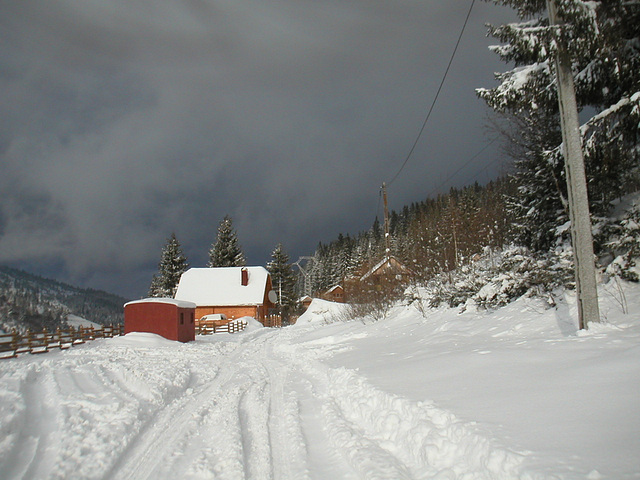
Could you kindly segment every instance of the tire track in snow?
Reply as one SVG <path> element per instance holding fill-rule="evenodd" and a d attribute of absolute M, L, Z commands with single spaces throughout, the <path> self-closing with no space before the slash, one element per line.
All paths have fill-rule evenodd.
<path fill-rule="evenodd" d="M 492 480 L 535 478 L 522 473 L 522 456 L 498 446 L 494 441 L 478 434 L 472 425 L 458 421 L 454 415 L 428 402 L 414 402 L 376 389 L 355 371 L 329 367 L 317 359 L 325 357 L 321 347 L 296 343 L 299 333 L 275 330 L 239 338 L 240 343 L 223 342 L 212 351 L 225 353 L 211 356 L 211 349 L 185 347 L 177 362 L 160 352 L 156 357 L 145 351 L 116 367 L 113 363 L 131 354 L 125 350 L 109 349 L 105 356 L 95 355 L 85 360 L 57 358 L 55 363 L 42 362 L 22 370 L 12 392 L 26 404 L 10 417 L 18 432 L 11 453 L 17 457 L 3 464 L 2 478 L 68 477 L 75 471 L 80 478 L 153 479 L 185 478 L 235 480 L 244 478 L 286 480 L 310 478 L 310 470 L 318 478 L 404 479 L 465 478 Z M 85 444 L 92 460 L 90 469 L 81 469 Z M 39 423 L 40 417 L 49 419 L 50 424 Z M 97 429 L 85 428 L 97 420 Z M 207 369 L 195 378 L 192 372 Z"/>
<path fill-rule="evenodd" d="M 387 449 L 379 440 L 372 436 L 364 429 L 362 424 L 349 417 L 344 410 L 345 403 L 350 404 L 353 400 L 347 387 L 343 390 L 344 385 L 334 385 L 335 379 L 330 377 L 331 369 L 314 360 L 313 355 L 305 355 L 303 350 L 294 347 L 294 355 L 287 355 L 288 359 L 294 363 L 299 371 L 304 372 L 310 382 L 315 395 L 321 399 L 321 412 L 327 436 L 335 451 L 344 456 L 356 474 L 357 478 L 374 480 L 379 479 L 409 480 L 415 478 L 407 465 L 399 458 Z"/>
<path fill-rule="evenodd" d="M 338 443 L 349 445 L 353 443 L 359 447 L 360 435 L 391 454 L 405 465 L 411 478 L 426 479 L 436 478 L 513 479 L 527 477 L 521 471 L 523 456 L 495 445 L 493 441 L 476 433 L 471 426 L 459 421 L 454 415 L 427 402 L 415 402 L 380 391 L 368 384 L 364 379 L 345 369 L 334 369 L 329 372 L 331 391 L 330 395 L 334 399 L 341 416 L 357 427 L 354 438 L 338 439 Z M 363 463 L 365 478 L 386 478 L 381 476 L 369 477 L 367 470 L 369 466 Z M 361 462 L 361 458 L 355 457 L 355 463 Z M 344 429 L 337 431 L 343 435 Z"/>
<path fill-rule="evenodd" d="M 265 342 L 263 346 L 262 365 L 269 381 L 270 391 L 268 410 L 269 414 L 269 441 L 272 464 L 273 478 L 279 480 L 303 480 L 308 479 L 307 458 L 306 444 L 302 432 L 297 396 L 293 390 L 285 396 L 285 386 L 290 373 L 290 366 L 275 356 L 273 342 Z M 282 339 L 283 335 L 281 331 L 278 339 Z"/>
<path fill-rule="evenodd" d="M 356 471 L 359 478 L 368 479 L 429 479 L 438 478 L 457 479 L 466 478 L 495 480 L 540 478 L 523 471 L 524 456 L 501 447 L 494 441 L 477 433 L 472 425 L 460 421 L 450 412 L 443 410 L 428 402 L 415 402 L 378 390 L 355 372 L 342 368 L 330 368 L 314 358 L 323 353 L 290 343 L 280 346 L 281 355 L 299 370 L 305 372 L 318 396 L 322 399 L 322 413 L 329 437 L 335 449 L 342 452 Z"/>
<path fill-rule="evenodd" d="M 12 465 L 3 472 L 1 478 L 6 479 L 19 478 L 24 480 L 46 478 L 55 464 L 59 435 L 57 426 L 60 413 L 57 409 L 56 394 L 53 376 L 48 368 L 37 368 L 33 366 L 28 372 L 20 388 L 25 407 L 22 413 L 24 424 L 8 458 L 13 458 Z"/>
<path fill-rule="evenodd" d="M 187 392 L 166 406 L 150 420 L 146 428 L 131 441 L 130 448 L 105 477 L 119 479 L 170 478 L 170 473 L 191 476 L 205 476 L 214 472 L 217 478 L 275 478 L 271 456 L 272 443 L 269 437 L 270 414 L 265 406 L 270 403 L 271 377 L 261 361 L 265 343 L 279 333 L 275 331 L 265 333 L 248 342 L 241 343 L 228 355 L 215 358 L 220 361 L 218 373 L 211 381 L 195 391 Z M 177 454 L 179 450 L 192 453 Z"/>
<path fill-rule="evenodd" d="M 189 387 L 184 394 L 165 406 L 162 410 L 149 420 L 147 427 L 140 432 L 132 441 L 125 453 L 105 478 L 124 479 L 136 479 L 156 478 L 155 469 L 173 454 L 179 441 L 185 442 L 183 437 L 193 435 L 197 425 L 197 418 L 204 416 L 216 405 L 216 395 L 235 373 L 233 363 L 239 355 L 238 348 L 232 354 L 226 357 L 217 374 L 212 381 L 205 385 L 196 393 Z M 200 365 L 205 369 L 209 365 Z"/>

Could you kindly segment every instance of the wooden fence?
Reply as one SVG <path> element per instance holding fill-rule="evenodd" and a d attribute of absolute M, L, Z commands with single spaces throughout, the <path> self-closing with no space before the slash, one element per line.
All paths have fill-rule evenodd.
<path fill-rule="evenodd" d="M 221 324 L 219 320 L 200 320 L 196 322 L 196 333 L 200 335 L 209 335 L 219 333 L 235 333 L 243 330 L 247 327 L 247 322 L 243 320 L 238 320 L 240 321 L 233 320 L 227 323 Z"/>
<path fill-rule="evenodd" d="M 265 319 L 263 323 L 265 327 L 279 328 L 282 327 L 282 320 L 280 315 L 274 314 L 272 315 L 268 315 Z"/>
<path fill-rule="evenodd" d="M 233 320 L 229 321 L 225 320 L 196 320 L 196 334 L 203 335 L 207 335 L 219 333 L 235 333 L 243 330 L 247 327 L 247 322 L 243 320 Z M 282 327 L 281 317 L 278 315 L 270 315 L 265 318 L 263 324 L 265 327 L 276 328 Z"/>
<path fill-rule="evenodd" d="M 86 328 L 80 327 L 76 329 L 72 327 L 64 329 L 58 328 L 54 331 L 50 332 L 45 329 L 40 332 L 31 332 L 29 329 L 25 334 L 21 334 L 14 330 L 10 333 L 6 334 L 0 334 L 0 359 L 15 358 L 18 354 L 25 353 L 35 354 L 47 352 L 52 349 L 58 349 L 62 350 L 98 338 L 110 338 L 124 334 L 124 325 L 112 325 L 99 328 L 90 327 Z"/>

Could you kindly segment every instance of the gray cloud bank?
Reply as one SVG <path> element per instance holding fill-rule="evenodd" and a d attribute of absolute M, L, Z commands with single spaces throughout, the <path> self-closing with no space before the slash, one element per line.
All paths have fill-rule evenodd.
<path fill-rule="evenodd" d="M 0 261 L 70 281 L 135 297 L 144 295 L 166 238 L 175 230 L 193 266 L 203 265 L 221 219 L 230 214 L 250 263 L 265 263 L 276 243 L 282 242 L 292 257 L 312 253 L 319 241 L 328 241 L 341 232 L 355 233 L 369 227 L 375 217 L 379 185 L 396 173 L 412 143 L 440 81 L 467 10 L 468 2 L 355 0 L 147 0 L 125 1 L 25 0 L 0 2 Z M 503 68 L 487 49 L 484 22 L 499 23 L 504 12 L 484 3 L 477 4 L 442 96 L 416 153 L 390 191 L 392 207 L 419 200 L 487 143 L 483 128 L 484 105 L 474 97 L 474 87 L 493 85 L 492 72 Z M 468 168 L 472 171 L 493 160 L 494 149 Z M 495 167 L 482 175 L 495 176 Z"/>

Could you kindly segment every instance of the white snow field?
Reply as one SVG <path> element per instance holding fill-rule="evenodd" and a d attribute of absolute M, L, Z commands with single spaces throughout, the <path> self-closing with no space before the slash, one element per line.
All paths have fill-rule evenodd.
<path fill-rule="evenodd" d="M 112 339 L 98 340 L 64 351 L 0 361 L 0 477 L 4 479 L 366 479 L 640 479 L 640 286 L 611 283 L 600 288 L 601 308 L 607 323 L 577 333 L 572 292 L 566 293 L 555 308 L 547 309 L 539 299 L 522 299 L 495 311 L 448 309 L 427 310 L 424 317 L 414 305 L 395 307 L 386 319 L 376 323 L 346 322 L 340 305 L 316 300 L 296 326 L 279 329 L 258 328 L 254 322 L 244 333 L 199 337 L 189 345 L 168 341 L 151 334 L 135 333 Z"/>

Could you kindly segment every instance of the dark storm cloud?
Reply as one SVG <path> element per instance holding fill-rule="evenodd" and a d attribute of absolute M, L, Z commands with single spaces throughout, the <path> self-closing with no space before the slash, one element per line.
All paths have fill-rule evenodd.
<path fill-rule="evenodd" d="M 312 253 L 318 241 L 334 239 L 338 232 L 355 233 L 370 226 L 375 215 L 379 185 L 396 173 L 416 135 L 443 73 L 468 7 L 460 2 L 418 1 L 338 0 L 148 0 L 126 1 L 26 0 L 0 3 L 0 194 L 0 261 L 37 268 L 59 268 L 58 277 L 135 296 L 143 294 L 166 237 L 175 230 L 193 265 L 202 265 L 223 215 L 231 214 L 250 263 L 265 263 L 276 243 L 282 242 L 293 256 Z M 492 84 L 492 72 L 501 68 L 486 49 L 485 23 L 500 10 L 478 4 L 433 117 L 411 161 L 390 190 L 393 208 L 420 199 L 487 143 L 482 134 L 483 105 L 474 97 L 473 88 Z"/>

